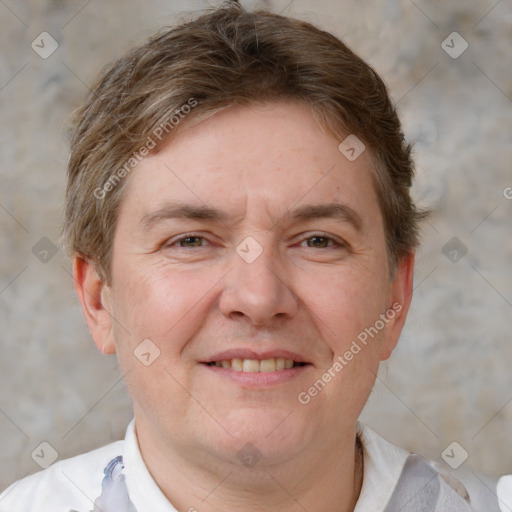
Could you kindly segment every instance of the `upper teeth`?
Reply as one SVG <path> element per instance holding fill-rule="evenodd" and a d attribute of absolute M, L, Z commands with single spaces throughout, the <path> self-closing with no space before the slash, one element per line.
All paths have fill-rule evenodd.
<path fill-rule="evenodd" d="M 261 360 L 249 359 L 234 358 L 229 360 L 215 361 L 214 364 L 218 367 L 230 368 L 236 371 L 251 372 L 272 372 L 274 371 L 292 368 L 294 364 L 293 360 L 281 358 L 273 358 Z"/>

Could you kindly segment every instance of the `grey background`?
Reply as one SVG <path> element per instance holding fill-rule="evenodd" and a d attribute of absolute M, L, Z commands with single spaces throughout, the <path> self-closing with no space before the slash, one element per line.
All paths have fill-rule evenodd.
<path fill-rule="evenodd" d="M 401 114 L 408 139 L 415 142 L 418 173 L 415 196 L 435 212 L 423 228 L 423 244 L 417 258 L 415 299 L 402 340 L 389 363 L 384 364 L 362 419 L 393 443 L 436 459 L 455 440 L 470 454 L 463 466 L 496 475 L 512 471 L 512 372 L 511 327 L 512 299 L 512 201 L 503 194 L 512 184 L 511 158 L 512 154 L 512 6 L 509 0 L 470 1 L 354 0 L 275 0 L 261 5 L 314 22 L 340 36 L 384 77 Z M 101 67 L 133 44 L 143 41 L 161 26 L 190 18 L 188 12 L 208 6 L 206 1 L 120 0 L 0 0 L 0 108 L 2 125 L 0 135 L 0 323 L 0 488 L 40 468 L 30 455 L 43 440 L 50 443 L 62 459 L 121 438 L 131 416 L 130 405 L 115 358 L 100 356 L 93 346 L 73 290 L 69 264 L 59 251 L 46 262 L 40 260 L 46 250 L 58 243 L 62 211 L 66 159 L 65 126 L 71 111 L 78 105 Z M 42 59 L 30 46 L 42 31 L 50 33 L 60 46 L 48 59 Z M 451 58 L 440 45 L 455 30 L 470 44 L 458 59 Z M 443 248 L 454 236 L 458 239 L 453 247 Z"/>

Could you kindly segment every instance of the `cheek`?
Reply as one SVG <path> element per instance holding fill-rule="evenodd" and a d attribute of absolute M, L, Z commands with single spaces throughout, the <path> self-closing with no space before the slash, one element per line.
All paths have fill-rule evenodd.
<path fill-rule="evenodd" d="M 322 365 L 317 377 L 324 382 L 329 382 L 321 393 L 322 397 L 316 405 L 320 407 L 322 403 L 339 404 L 339 407 L 328 407 L 332 422 L 346 422 L 345 414 L 355 421 L 359 415 L 373 387 L 381 358 L 381 340 L 384 331 L 370 331 L 386 308 L 387 287 L 384 281 L 378 285 L 371 279 L 346 274 L 323 279 L 319 278 L 317 282 L 320 291 L 325 289 L 325 293 L 312 294 L 306 306 L 312 312 L 311 317 L 316 324 L 321 336 L 329 350 L 331 358 Z"/>
<path fill-rule="evenodd" d="M 168 405 L 168 411 L 184 410 L 188 394 L 183 393 L 183 386 L 190 390 L 189 374 L 190 367 L 182 362 L 181 355 L 189 340 L 193 338 L 204 321 L 204 317 L 211 301 L 208 293 L 213 287 L 216 280 L 212 277 L 187 272 L 169 271 L 162 266 L 146 266 L 142 270 L 133 266 L 123 272 L 118 266 L 118 272 L 113 278 L 113 298 L 114 330 L 117 347 L 117 355 L 129 390 L 136 404 L 150 415 L 168 413 L 160 411 L 161 407 L 162 393 L 173 398 L 173 406 Z M 151 354 L 144 359 L 146 353 Z"/>
<path fill-rule="evenodd" d="M 136 344 L 146 338 L 153 340 L 163 352 L 179 352 L 201 323 L 198 317 L 202 316 L 213 295 L 213 289 L 218 278 L 210 272 L 183 272 L 171 270 L 164 265 L 145 266 L 138 270 L 135 266 L 128 272 L 119 272 L 114 283 L 114 314 L 118 322 L 127 328 L 117 330 L 116 337 L 126 338 L 126 331 L 130 332 L 132 340 L 129 345 Z"/>
<path fill-rule="evenodd" d="M 338 268 L 326 273 L 316 273 L 313 287 L 310 279 L 303 283 L 301 294 L 306 308 L 310 310 L 313 318 L 323 335 L 324 339 L 328 340 L 332 351 L 337 354 L 343 353 L 354 339 L 367 328 L 375 323 L 381 313 L 385 312 L 388 286 L 387 281 L 381 277 L 381 273 L 371 271 L 367 268 Z"/>

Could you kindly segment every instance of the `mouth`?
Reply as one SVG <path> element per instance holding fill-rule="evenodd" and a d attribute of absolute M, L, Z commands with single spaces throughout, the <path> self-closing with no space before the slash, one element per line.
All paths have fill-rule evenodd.
<path fill-rule="evenodd" d="M 264 389 L 275 389 L 275 386 L 279 386 L 297 379 L 301 379 L 304 374 L 308 372 L 308 368 L 313 368 L 314 364 L 305 357 L 295 352 L 282 349 L 271 349 L 265 350 L 263 348 L 258 351 L 244 348 L 230 349 L 210 355 L 201 362 L 201 366 L 205 368 L 217 379 L 226 379 L 245 389 L 259 390 Z"/>
<path fill-rule="evenodd" d="M 207 365 L 221 368 L 230 369 L 237 372 L 256 373 L 270 373 L 277 372 L 308 365 L 308 363 L 296 361 L 292 359 L 277 357 L 275 358 L 256 359 L 244 358 L 237 358 L 216 360 L 205 363 Z"/>

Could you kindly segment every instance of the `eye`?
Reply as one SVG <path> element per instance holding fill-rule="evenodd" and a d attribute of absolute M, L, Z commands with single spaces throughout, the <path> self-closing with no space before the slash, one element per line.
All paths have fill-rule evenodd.
<path fill-rule="evenodd" d="M 205 245 L 206 240 L 202 237 L 198 236 L 193 235 L 195 236 L 188 236 L 176 242 L 181 246 L 179 247 L 198 247 L 204 245 Z"/>
<path fill-rule="evenodd" d="M 338 246 L 342 246 L 342 245 L 330 237 L 320 235 L 316 235 L 306 238 L 302 243 L 307 243 L 307 247 L 316 248 L 325 248 Z"/>
<path fill-rule="evenodd" d="M 207 245 L 207 241 L 206 238 L 198 235 L 187 235 L 181 237 L 177 239 L 172 240 L 165 245 L 168 247 L 189 248 L 199 247 Z"/>
<path fill-rule="evenodd" d="M 167 238 L 161 242 L 158 249 L 165 258 L 172 262 L 173 261 L 185 263 L 190 263 L 213 260 L 224 253 L 222 249 L 224 246 L 221 240 L 212 233 L 199 231 L 200 232 L 190 232 L 177 234 Z"/>

